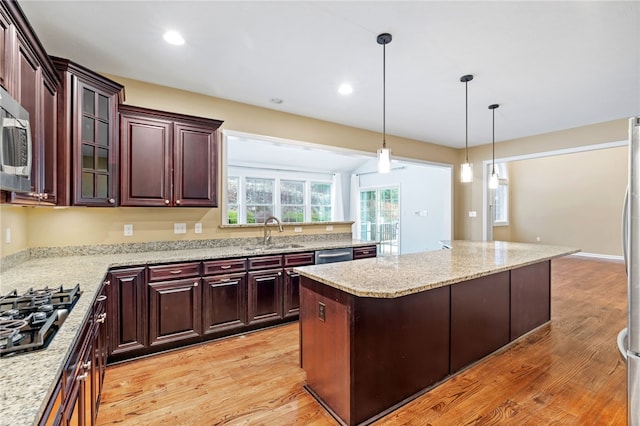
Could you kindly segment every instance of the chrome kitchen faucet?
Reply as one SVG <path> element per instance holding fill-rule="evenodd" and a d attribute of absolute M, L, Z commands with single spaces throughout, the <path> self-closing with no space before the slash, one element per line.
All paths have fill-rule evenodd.
<path fill-rule="evenodd" d="M 271 237 L 271 230 L 268 226 L 268 225 L 270 221 L 274 221 L 278 224 L 279 232 L 283 232 L 284 230 L 283 226 L 278 218 L 274 216 L 270 216 L 265 220 L 264 225 L 264 231 L 263 244 L 265 245 L 269 244 Z"/>

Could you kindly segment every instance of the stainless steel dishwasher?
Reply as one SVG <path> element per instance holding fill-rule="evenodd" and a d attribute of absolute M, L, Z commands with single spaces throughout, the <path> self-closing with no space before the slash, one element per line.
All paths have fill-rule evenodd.
<path fill-rule="evenodd" d="M 353 249 L 349 247 L 349 248 L 332 249 L 324 250 L 319 250 L 315 252 L 315 264 L 321 264 L 339 262 L 353 260 Z"/>

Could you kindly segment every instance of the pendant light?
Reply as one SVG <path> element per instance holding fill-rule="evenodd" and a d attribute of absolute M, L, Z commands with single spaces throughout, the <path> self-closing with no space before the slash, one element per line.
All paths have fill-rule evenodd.
<path fill-rule="evenodd" d="M 461 164 L 461 183 L 468 183 L 473 181 L 473 172 L 472 165 L 469 161 L 468 154 L 468 91 L 467 87 L 469 81 L 473 80 L 473 75 L 465 75 L 460 78 L 460 81 L 465 83 L 465 162 Z"/>
<path fill-rule="evenodd" d="M 391 42 L 392 38 L 391 34 L 387 33 L 382 33 L 377 36 L 377 43 L 383 45 L 383 141 L 382 148 L 377 150 L 377 167 L 378 173 L 389 173 L 391 168 L 390 150 L 386 146 L 386 45 Z"/>
<path fill-rule="evenodd" d="M 492 110 L 492 170 L 488 185 L 490 189 L 498 189 L 499 178 L 498 174 L 495 169 L 495 111 L 499 106 L 499 104 L 491 104 L 488 108 Z"/>

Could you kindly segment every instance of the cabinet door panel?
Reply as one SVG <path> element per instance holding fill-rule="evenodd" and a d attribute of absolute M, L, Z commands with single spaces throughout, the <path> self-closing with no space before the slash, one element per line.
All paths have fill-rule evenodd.
<path fill-rule="evenodd" d="M 249 294 L 249 301 L 248 305 L 249 317 L 249 323 L 253 323 L 263 321 L 282 318 L 282 288 L 283 284 L 282 269 L 272 269 L 274 270 L 255 271 L 249 272 L 248 280 Z"/>
<path fill-rule="evenodd" d="M 4 15 L 4 11 L 0 9 L 0 83 L 8 92 L 12 92 L 13 87 L 11 87 L 10 80 L 9 71 L 12 67 L 8 65 L 13 63 L 13 59 L 12 55 L 13 51 L 13 42 L 15 35 L 15 26 L 11 24 L 9 18 Z"/>
<path fill-rule="evenodd" d="M 511 270 L 511 340 L 515 339 L 550 320 L 550 261 L 546 261 L 523 267 Z"/>
<path fill-rule="evenodd" d="M 171 203 L 171 153 L 172 149 L 171 126 L 169 122 L 148 119 L 121 114 L 121 147 L 122 151 L 121 172 L 122 177 L 121 188 L 121 205 L 128 206 L 163 206 Z"/>
<path fill-rule="evenodd" d="M 300 289 L 299 291 L 300 276 L 298 273 L 294 272 L 292 268 L 285 269 L 283 311 L 285 317 L 295 316 L 299 314 L 300 298 Z"/>
<path fill-rule="evenodd" d="M 203 302 L 203 309 L 204 333 L 206 334 L 226 331 L 236 329 L 243 327 L 246 322 L 247 308 L 247 286 L 246 273 L 223 275 L 203 278 L 204 289 Z"/>
<path fill-rule="evenodd" d="M 142 349 L 147 347 L 147 334 L 146 330 L 147 320 L 147 301 L 145 283 L 145 269 L 141 267 L 114 271 L 110 272 L 108 296 L 108 317 L 110 348 L 110 354 L 113 355 Z"/>
<path fill-rule="evenodd" d="M 182 206 L 204 206 L 217 207 L 217 193 L 216 189 L 217 177 L 217 131 L 210 128 L 204 128 L 177 123 L 174 128 L 175 135 L 174 174 L 175 204 Z"/>
<path fill-rule="evenodd" d="M 451 374 L 487 355 L 508 343 L 510 335 L 510 291 L 509 272 L 505 271 L 487 276 L 451 285 Z"/>
<path fill-rule="evenodd" d="M 201 335 L 201 293 L 200 278 L 161 282 L 149 284 L 150 330 L 150 342 L 151 346 L 172 342 L 179 340 L 197 337 Z"/>

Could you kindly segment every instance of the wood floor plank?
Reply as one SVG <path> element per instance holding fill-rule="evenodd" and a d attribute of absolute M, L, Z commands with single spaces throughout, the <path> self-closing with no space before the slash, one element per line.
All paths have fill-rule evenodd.
<path fill-rule="evenodd" d="M 572 256 L 552 261 L 552 320 L 501 351 L 488 357 L 376 422 L 375 426 L 421 425 L 626 425 L 626 367 L 617 350 L 616 335 L 626 322 L 626 277 L 622 263 L 589 259 Z M 98 421 L 98 425 L 304 425 L 325 426 L 337 424 L 303 388 L 305 373 L 299 367 L 299 335 L 297 322 L 283 326 L 108 367 Z"/>

